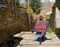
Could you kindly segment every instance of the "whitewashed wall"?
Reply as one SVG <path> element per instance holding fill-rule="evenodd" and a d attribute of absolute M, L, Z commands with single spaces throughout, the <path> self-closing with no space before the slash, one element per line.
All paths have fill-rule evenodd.
<path fill-rule="evenodd" d="M 60 11 L 56 6 L 56 15 L 55 19 L 56 23 L 56 28 L 60 28 Z"/>

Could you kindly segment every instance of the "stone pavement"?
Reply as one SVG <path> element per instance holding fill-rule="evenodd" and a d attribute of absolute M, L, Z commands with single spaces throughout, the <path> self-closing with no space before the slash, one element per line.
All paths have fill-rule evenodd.
<path fill-rule="evenodd" d="M 16 38 L 15 43 L 13 47 L 60 47 L 60 41 L 58 37 L 54 34 L 48 34 L 47 32 L 46 38 L 47 36 L 47 41 L 46 39 L 43 43 L 42 41 L 42 45 L 39 45 L 39 42 L 33 40 L 37 39 L 36 38 L 35 33 L 27 32 L 23 32 L 19 33 L 13 36 L 15 37 L 24 38 L 21 40 L 17 39 Z"/>

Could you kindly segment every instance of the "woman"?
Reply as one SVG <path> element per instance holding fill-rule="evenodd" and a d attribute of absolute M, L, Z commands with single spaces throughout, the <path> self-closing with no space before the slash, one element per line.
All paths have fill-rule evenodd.
<path fill-rule="evenodd" d="M 46 34 L 47 28 L 46 22 L 45 22 L 43 17 L 40 17 L 40 18 L 36 23 L 34 27 L 32 29 L 33 32 L 36 32 L 37 41 L 38 41 L 40 45 L 42 41 L 42 38 L 44 38 Z"/>

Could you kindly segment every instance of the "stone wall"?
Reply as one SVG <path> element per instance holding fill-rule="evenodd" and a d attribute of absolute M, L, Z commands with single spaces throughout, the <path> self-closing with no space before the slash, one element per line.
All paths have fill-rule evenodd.
<path fill-rule="evenodd" d="M 0 43 L 1 43 L 8 39 L 9 37 L 14 35 L 15 33 L 20 32 L 23 30 L 29 30 L 29 22 L 28 15 L 24 9 L 26 8 L 22 8 L 22 11 L 23 9 L 24 13 L 21 12 L 21 8 L 20 8 L 18 0 L 0 0 L 0 2 L 3 2 L 6 6 L 6 8 L 2 10 L 0 7 Z"/>

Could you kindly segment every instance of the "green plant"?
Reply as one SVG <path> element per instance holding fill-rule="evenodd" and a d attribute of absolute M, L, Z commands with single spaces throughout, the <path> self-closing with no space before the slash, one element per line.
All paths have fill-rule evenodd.
<path fill-rule="evenodd" d="M 39 14 L 40 12 L 40 8 L 41 4 L 40 0 L 30 0 L 30 6 L 32 9 L 34 13 Z"/>
<path fill-rule="evenodd" d="M 51 28 L 48 28 L 48 33 L 52 33 L 53 32 Z"/>

